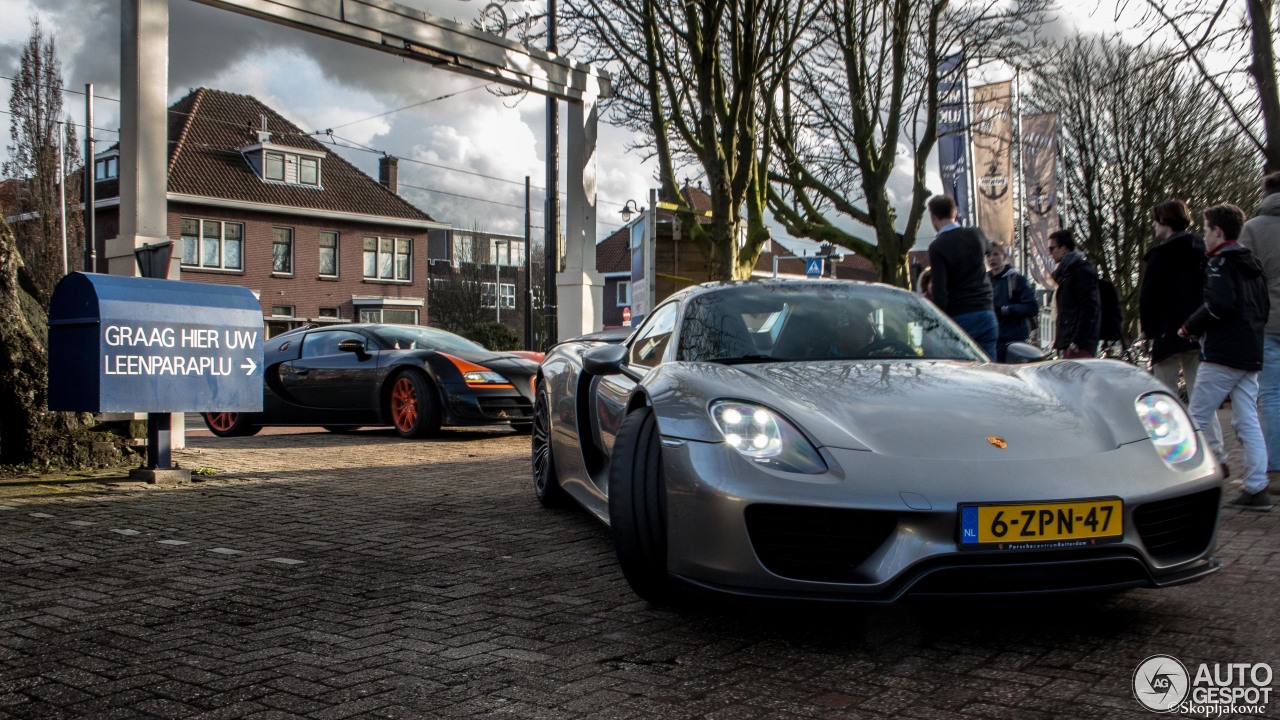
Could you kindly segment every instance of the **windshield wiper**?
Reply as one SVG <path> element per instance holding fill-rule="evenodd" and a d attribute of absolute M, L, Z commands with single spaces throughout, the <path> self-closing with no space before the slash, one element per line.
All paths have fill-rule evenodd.
<path fill-rule="evenodd" d="M 704 361 L 728 365 L 767 362 L 782 362 L 788 360 L 785 358 L 779 358 L 767 355 L 757 354 L 751 354 L 747 355 L 709 358 Z"/>

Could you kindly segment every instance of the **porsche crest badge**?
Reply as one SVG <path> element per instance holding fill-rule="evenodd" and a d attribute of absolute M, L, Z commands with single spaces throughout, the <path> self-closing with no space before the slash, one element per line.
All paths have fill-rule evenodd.
<path fill-rule="evenodd" d="M 1005 439 L 995 436 L 987 436 L 987 442 L 998 449 L 1007 449 L 1007 443 Z"/>

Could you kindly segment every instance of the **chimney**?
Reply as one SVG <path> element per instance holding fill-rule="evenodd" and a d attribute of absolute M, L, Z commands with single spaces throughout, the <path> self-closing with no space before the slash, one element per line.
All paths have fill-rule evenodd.
<path fill-rule="evenodd" d="M 379 159 L 379 183 L 394 193 L 398 193 L 398 158 L 391 156 L 385 155 Z"/>

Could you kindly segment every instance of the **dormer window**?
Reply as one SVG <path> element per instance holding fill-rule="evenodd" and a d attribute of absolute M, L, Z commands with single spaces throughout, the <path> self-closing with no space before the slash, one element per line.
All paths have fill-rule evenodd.
<path fill-rule="evenodd" d="M 116 179 L 119 175 L 119 156 L 115 152 L 110 155 L 99 156 L 95 161 L 95 181 L 103 181 Z"/>
<path fill-rule="evenodd" d="M 241 149 L 254 169 L 265 182 L 314 187 L 321 187 L 323 153 L 304 149 L 283 146 L 272 143 L 263 144 Z"/>

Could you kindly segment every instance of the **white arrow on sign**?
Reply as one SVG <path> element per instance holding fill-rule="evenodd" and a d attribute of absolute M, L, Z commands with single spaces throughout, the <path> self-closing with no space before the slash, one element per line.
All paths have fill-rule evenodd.
<path fill-rule="evenodd" d="M 256 368 L 256 363 L 250 358 L 246 358 L 245 363 L 240 366 L 242 369 L 246 369 L 246 375 L 252 374 Z"/>

